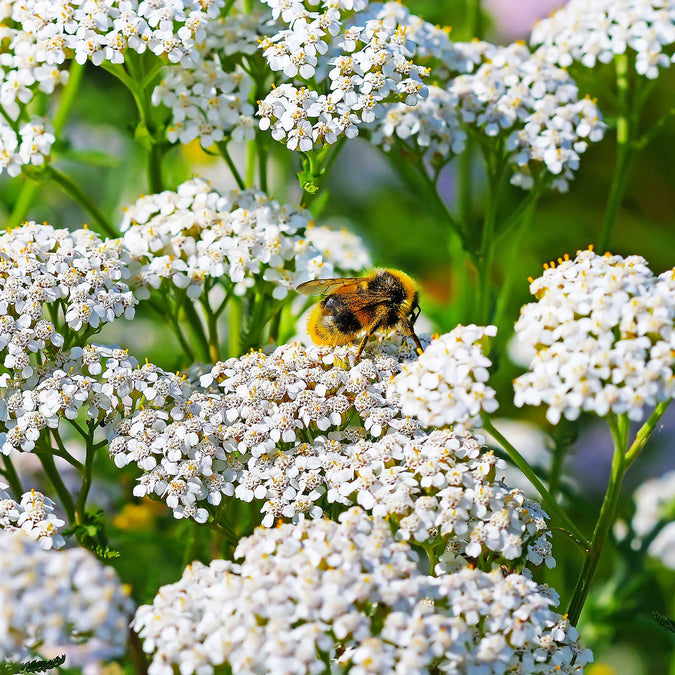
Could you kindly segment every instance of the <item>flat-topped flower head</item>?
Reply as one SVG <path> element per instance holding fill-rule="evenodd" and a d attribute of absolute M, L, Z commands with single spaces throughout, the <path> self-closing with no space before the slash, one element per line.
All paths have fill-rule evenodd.
<path fill-rule="evenodd" d="M 675 41 L 675 4 L 670 0 L 585 0 L 570 0 L 566 5 L 534 26 L 530 41 L 548 61 L 566 68 L 576 62 L 590 68 L 599 63 L 609 63 L 618 54 L 630 53 L 638 74 L 650 79 L 658 77 L 661 69 L 669 67 L 672 60 L 672 45 Z"/>
<path fill-rule="evenodd" d="M 503 47 L 493 46 L 485 52 L 485 60 L 474 73 L 457 77 L 450 85 L 450 90 L 459 100 L 460 115 L 463 124 L 479 132 L 487 143 L 490 139 L 502 139 L 513 173 L 511 182 L 525 189 L 533 188 L 535 179 L 539 178 L 557 190 L 564 191 L 579 165 L 580 157 L 585 151 L 589 142 L 596 142 L 602 139 L 605 127 L 598 107 L 589 98 L 580 98 L 576 83 L 566 71 L 549 63 L 538 53 L 532 54 L 526 46 L 519 42 Z"/>
<path fill-rule="evenodd" d="M 450 332 L 432 340 L 419 359 L 404 365 L 400 374 L 391 383 L 390 396 L 398 400 L 403 414 L 416 418 L 423 427 L 439 427 L 452 426 L 457 429 L 481 425 L 480 416 L 482 412 L 493 413 L 498 407 L 495 390 L 487 385 L 491 360 L 484 354 L 483 346 L 487 338 L 496 336 L 497 330 L 495 326 L 480 327 L 472 324 L 468 326 L 458 326 Z"/>
<path fill-rule="evenodd" d="M 119 348 L 88 345 L 83 348 L 76 347 L 67 352 L 58 352 L 54 359 L 37 368 L 28 380 L 8 380 L 0 404 L 0 452 L 7 455 L 17 452 L 32 452 L 42 434 L 48 434 L 50 429 L 58 429 L 61 420 L 76 420 L 81 414 L 96 425 L 110 425 L 132 414 L 138 406 L 149 405 L 164 406 L 168 400 L 185 399 L 191 390 L 184 377 L 165 372 L 153 364 L 146 362 L 142 367 L 124 350 Z"/>
<path fill-rule="evenodd" d="M 673 374 L 675 339 L 675 269 L 655 277 L 644 259 L 638 256 L 598 255 L 591 250 L 579 251 L 575 259 L 560 259 L 558 265 L 552 263 L 540 278 L 532 281 L 530 289 L 537 301 L 524 306 L 515 327 L 518 340 L 534 352 L 528 371 L 514 381 L 516 406 L 546 404 L 548 421 L 557 424 L 561 415 L 573 421 L 583 412 L 592 412 L 600 416 L 627 413 L 630 420 L 642 420 L 646 409 L 675 396 L 675 378 Z"/>
<path fill-rule="evenodd" d="M 31 538 L 38 541 L 41 548 L 45 550 L 62 548 L 65 544 L 65 539 L 59 531 L 66 523 L 54 513 L 54 502 L 39 491 L 31 490 L 22 495 L 18 503 L 4 491 L 8 486 L 0 481 L 0 530 L 10 531 L 21 530 Z"/>
<path fill-rule="evenodd" d="M 102 240 L 95 232 L 85 229 L 72 231 L 29 222 L 0 236 L 0 355 L 4 366 L 15 378 L 29 378 L 37 364 L 35 355 L 39 352 L 51 355 L 65 345 L 65 336 L 79 335 L 83 340 L 97 332 L 103 325 L 121 317 L 133 319 L 137 300 L 127 286 L 129 254 L 119 240 Z"/>
<path fill-rule="evenodd" d="M 318 8 L 313 2 L 265 0 L 272 9 L 273 16 L 289 26 L 261 42 L 262 52 L 270 68 L 283 74 L 284 80 L 258 103 L 259 128 L 270 131 L 274 139 L 285 143 L 288 149 L 309 152 L 312 148 L 335 144 L 339 138 L 355 138 L 360 128 L 382 116 L 384 103 L 400 101 L 412 106 L 427 95 L 427 87 L 422 83 L 428 69 L 414 62 L 414 45 L 406 36 L 406 28 L 393 21 L 384 21 L 364 2 L 322 2 Z"/>
<path fill-rule="evenodd" d="M 390 379 L 414 353 L 413 347 L 384 342 L 371 345 L 359 362 L 355 363 L 356 347 L 305 347 L 295 344 L 279 347 L 271 355 L 255 352 L 218 364 L 201 379 L 207 390 L 175 391 L 159 402 L 140 398 L 133 411 L 109 425 L 110 453 L 117 466 L 135 463 L 143 472 L 133 493 L 137 496 L 153 495 L 166 501 L 176 516 L 204 522 L 226 497 L 259 504 L 262 525 L 272 527 L 279 519 L 296 521 L 342 511 L 356 504 L 373 513 L 391 518 L 401 538 L 421 542 L 451 542 L 456 543 L 456 555 L 446 567 L 489 554 L 514 568 L 526 563 L 554 565 L 546 535 L 546 516 L 538 505 L 496 479 L 503 466 L 476 438 L 441 430 L 427 435 L 384 396 Z"/>
<path fill-rule="evenodd" d="M 78 663 L 68 661 L 65 666 L 72 667 L 124 655 L 129 618 L 133 611 L 133 604 L 121 585 L 114 569 L 104 566 L 90 553 L 80 548 L 58 551 L 48 550 L 23 532 L 0 531 L 0 565 L 3 571 L 0 577 L 0 605 L 3 609 L 3 620 L 0 626 L 0 658 L 4 660 L 21 661 L 33 656 L 38 651 L 64 648 L 69 645 L 80 644 Z"/>
<path fill-rule="evenodd" d="M 267 281 L 271 286 L 273 298 L 282 300 L 301 283 L 314 278 L 334 276 L 334 269 L 304 235 L 312 222 L 310 213 L 302 208 L 282 204 L 255 190 L 235 191 L 221 195 L 212 189 L 206 181 L 195 179 L 181 184 L 177 190 L 142 197 L 126 210 L 121 227 L 124 243 L 140 266 L 136 282 L 140 287 L 137 292 L 143 293 L 143 287 L 185 289 L 190 298 L 201 296 L 207 279 L 220 280 L 242 297 L 257 282 Z"/>
<path fill-rule="evenodd" d="M 314 673 L 328 666 L 335 673 L 460 672 L 500 675 L 507 672 L 539 674 L 580 672 L 593 656 L 579 641 L 577 631 L 551 608 L 557 602 L 552 591 L 519 574 L 504 574 L 499 567 L 490 573 L 468 568 L 437 578 L 419 572 L 417 554 L 407 544 L 394 541 L 387 520 L 369 517 L 356 507 L 340 515 L 339 523 L 323 519 L 256 531 L 251 537 L 241 540 L 235 554 L 240 564 L 215 559 L 209 566 L 192 562 L 178 582 L 160 589 L 152 605 L 140 606 L 132 625 L 144 642 L 144 650 L 152 656 L 150 675 L 162 675 L 177 667 L 183 675 L 209 674 L 224 663 L 234 672 L 273 672 Z"/>
<path fill-rule="evenodd" d="M 252 54 L 257 50 L 259 39 L 264 36 L 269 16 L 268 12 L 240 13 L 234 8 L 227 16 L 204 22 L 201 38 L 194 48 L 197 57 L 193 63 L 184 67 L 179 64 L 165 68 L 161 82 L 153 90 L 152 101 L 155 106 L 163 105 L 171 110 L 171 118 L 165 134 L 169 142 L 186 144 L 198 138 L 204 149 L 224 140 L 243 141 L 253 139 L 255 130 L 254 107 L 251 98 L 255 82 L 242 66 L 233 62 L 233 55 Z"/>
<path fill-rule="evenodd" d="M 400 144 L 423 155 L 440 166 L 464 150 L 467 134 L 476 134 L 489 153 L 501 142 L 501 150 L 513 173 L 511 182 L 525 189 L 533 188 L 536 180 L 557 190 L 565 191 L 589 142 L 601 141 L 605 128 L 599 108 L 589 98 L 580 98 L 576 83 L 566 71 L 546 61 L 540 53 L 532 53 L 524 44 L 514 43 L 504 47 L 487 43 L 453 43 L 454 50 L 464 46 L 467 54 L 471 54 L 466 63 L 456 62 L 458 75 L 446 78 L 447 84 L 430 87 L 428 98 L 413 105 L 388 104 L 383 115 L 372 125 L 371 140 L 387 150 Z"/>

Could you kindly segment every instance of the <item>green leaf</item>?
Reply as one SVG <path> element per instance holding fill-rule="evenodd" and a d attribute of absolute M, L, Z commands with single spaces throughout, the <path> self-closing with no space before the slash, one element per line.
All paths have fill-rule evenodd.
<path fill-rule="evenodd" d="M 671 633 L 675 634 L 675 621 L 664 614 L 657 611 L 654 611 L 650 614 L 654 621 L 667 631 Z"/>
<path fill-rule="evenodd" d="M 61 655 L 49 660 L 38 659 L 22 663 L 7 661 L 0 663 L 0 675 L 14 675 L 22 673 L 39 673 L 48 671 L 53 669 L 58 668 L 64 664 L 66 659 L 65 655 Z"/>

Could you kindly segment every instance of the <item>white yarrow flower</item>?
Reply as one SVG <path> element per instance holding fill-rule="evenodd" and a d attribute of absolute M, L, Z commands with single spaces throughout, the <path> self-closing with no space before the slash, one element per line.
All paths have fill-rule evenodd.
<path fill-rule="evenodd" d="M 548 421 L 556 425 L 562 416 L 574 421 L 582 412 L 592 412 L 604 418 L 608 413 L 627 414 L 631 420 L 640 421 L 646 409 L 675 396 L 675 377 L 673 371 L 673 346 L 675 342 L 675 269 L 656 277 L 641 256 L 596 255 L 592 250 L 579 251 L 572 261 L 568 256 L 551 265 L 540 278 L 532 281 L 530 289 L 537 301 L 524 306 L 515 327 L 519 342 L 535 352 L 527 372 L 514 381 L 516 406 L 546 404 Z"/>
<path fill-rule="evenodd" d="M 400 403 L 402 413 L 415 418 L 425 427 L 438 427 L 453 426 L 458 429 L 481 425 L 480 416 L 482 412 L 493 413 L 498 407 L 495 390 L 487 385 L 491 360 L 483 353 L 481 342 L 496 335 L 497 329 L 493 326 L 482 327 L 471 325 L 457 327 L 450 332 L 434 339 L 418 359 L 403 366 L 402 371 L 391 383 L 390 396 L 396 396 Z"/>
<path fill-rule="evenodd" d="M 325 669 L 327 659 L 335 672 L 372 673 L 413 672 L 423 674 L 440 671 L 501 675 L 506 672 L 550 673 L 580 671 L 593 655 L 579 642 L 577 630 L 550 608 L 558 601 L 553 592 L 518 574 L 504 574 L 499 567 L 490 573 L 466 568 L 438 578 L 420 573 L 417 554 L 407 544 L 394 541 L 387 520 L 368 517 L 360 508 L 354 508 L 340 515 L 339 523 L 323 519 L 307 520 L 273 529 L 260 529 L 240 542 L 235 554 L 240 564 L 215 559 L 208 567 L 196 561 L 187 567 L 179 582 L 161 588 L 152 604 L 138 608 L 133 624 L 153 660 L 150 673 L 175 668 L 185 675 L 196 673 L 210 675 L 219 666 L 227 663 L 233 672 L 289 672 L 307 674 Z"/>

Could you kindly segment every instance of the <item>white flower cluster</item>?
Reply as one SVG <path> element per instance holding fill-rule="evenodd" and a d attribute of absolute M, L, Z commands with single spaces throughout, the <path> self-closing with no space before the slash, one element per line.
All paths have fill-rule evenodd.
<path fill-rule="evenodd" d="M 38 166 L 44 164 L 50 155 L 52 143 L 56 142 L 52 127 L 47 119 L 36 118 L 28 123 L 11 126 L 4 121 L 0 122 L 0 174 L 4 169 L 10 177 L 16 177 L 21 173 L 22 167 L 27 165 Z M 0 100 L 2 97 L 2 89 L 0 84 Z"/>
<path fill-rule="evenodd" d="M 634 58 L 636 73 L 651 79 L 658 77 L 660 69 L 669 67 L 673 58 L 671 45 L 675 42 L 675 2 L 671 0 L 594 0 L 591 4 L 585 0 L 572 0 L 548 18 L 539 21 L 533 29 L 530 39 L 546 59 L 563 67 L 579 62 L 590 69 L 598 63 L 609 63 L 618 54 L 631 53 Z"/>
<path fill-rule="evenodd" d="M 603 138 L 605 127 L 599 109 L 590 98 L 580 98 L 576 83 L 565 70 L 549 64 L 540 53 L 532 54 L 524 44 L 514 43 L 505 47 L 496 46 L 486 52 L 485 61 L 474 74 L 461 75 L 452 82 L 451 90 L 458 97 L 462 123 L 479 131 L 488 139 L 502 138 L 508 158 L 514 172 L 511 182 L 526 189 L 533 187 L 534 177 L 543 170 L 554 177 L 553 188 L 563 191 L 578 167 L 581 154 L 586 150 L 589 141 L 596 142 Z"/>
<path fill-rule="evenodd" d="M 356 347 L 305 347 L 295 343 L 278 347 L 270 356 L 256 351 L 218 364 L 202 378 L 202 386 L 220 385 L 217 392 L 169 396 L 164 404 L 147 403 L 110 431 L 110 452 L 118 466 L 134 462 L 144 471 L 134 492 L 138 496 L 154 494 L 165 499 L 177 517 L 192 517 L 202 522 L 207 519 L 207 504 L 218 505 L 224 494 L 246 501 L 266 499 L 270 504 L 265 510 L 276 514 L 272 499 L 283 497 L 286 518 L 298 513 L 322 514 L 312 510 L 319 493 L 310 495 L 316 476 L 308 476 L 296 490 L 289 482 L 295 476 L 283 474 L 283 458 L 277 456 L 281 449 L 301 454 L 306 441 L 339 429 L 359 414 L 367 436 L 380 437 L 390 426 L 406 428 L 400 419 L 395 421 L 398 411 L 387 404 L 383 394 L 389 379 L 399 368 L 397 359 L 382 353 L 374 359 L 364 358 L 355 366 Z M 404 353 L 410 359 L 415 352 L 410 346 Z M 289 468 L 293 460 L 292 455 L 285 464 Z M 273 461 L 279 459 L 276 470 Z"/>
<path fill-rule="evenodd" d="M 355 272 L 359 272 L 372 267 L 372 260 L 361 237 L 344 228 L 336 229 L 326 226 L 317 226 L 310 222 L 305 231 L 305 237 L 315 249 L 319 251 L 325 261 L 330 264 L 336 269 Z"/>
<path fill-rule="evenodd" d="M 467 137 L 467 133 L 462 129 L 459 111 L 459 99 L 451 88 L 447 90 L 433 85 L 428 87 L 428 97 L 413 106 L 398 103 L 387 106 L 385 115 L 375 123 L 370 133 L 370 141 L 380 147 L 389 152 L 398 140 L 406 144 L 415 143 L 422 153 L 427 153 L 432 157 L 446 161 L 464 151 Z"/>
<path fill-rule="evenodd" d="M 248 502 L 261 501 L 262 524 L 269 527 L 281 519 L 318 518 L 329 505 L 348 507 L 356 503 L 377 514 L 390 516 L 399 526 L 400 537 L 420 542 L 453 538 L 457 555 L 475 558 L 488 553 L 510 561 L 523 558 L 535 564 L 554 565 L 548 540 L 539 533 L 546 529 L 545 514 L 518 490 L 512 490 L 496 480 L 497 460 L 472 437 L 443 432 L 422 435 L 413 421 L 401 418 L 398 409 L 389 405 L 384 396 L 389 379 L 401 368 L 398 360 L 385 352 L 391 345 L 371 347 L 366 357 L 354 365 L 355 347 L 327 348 L 284 345 L 269 356 L 256 352 L 218 364 L 202 379 L 203 385 L 219 384 L 220 393 L 173 393 L 163 402 L 139 402 L 134 413 L 110 428 L 110 452 L 118 467 L 134 462 L 143 472 L 133 493 L 137 496 L 154 495 L 164 499 L 178 518 L 188 517 L 204 523 L 212 506 L 219 506 L 224 495 Z M 410 358 L 414 353 L 411 347 L 402 353 Z M 344 426 L 360 419 L 361 426 Z"/>
<path fill-rule="evenodd" d="M 417 555 L 407 544 L 394 542 L 387 520 L 367 517 L 358 507 L 341 515 L 339 523 L 322 519 L 258 531 L 240 542 L 235 554 L 241 564 L 215 559 L 208 567 L 195 561 L 178 582 L 160 589 L 152 605 L 139 607 L 132 625 L 144 641 L 144 650 L 153 655 L 149 675 L 169 675 L 175 668 L 185 675 L 210 675 L 218 665 L 227 664 L 236 674 L 349 672 L 355 675 L 386 673 L 426 674 L 435 672 L 478 673 L 482 675 L 580 673 L 593 656 L 579 641 L 577 631 L 550 608 L 557 602 L 554 592 L 517 573 L 506 575 L 498 568 L 489 573 L 467 568 L 438 578 L 422 574 L 417 567 Z"/>
<path fill-rule="evenodd" d="M 170 191 L 142 197 L 126 211 L 121 227 L 124 243 L 133 257 L 141 263 L 137 284 L 158 289 L 164 281 L 187 292 L 192 299 L 201 295 L 206 278 L 221 279 L 233 286 L 235 295 L 243 295 L 258 279 L 272 283 L 274 299 L 280 300 L 304 281 L 334 275 L 333 266 L 325 261 L 319 252 L 303 235 L 312 220 L 308 211 L 288 205 L 282 205 L 257 191 L 234 191 L 222 196 L 202 180 L 194 179 L 180 185 L 175 193 Z"/>
<path fill-rule="evenodd" d="M 427 95 L 422 79 L 428 74 L 427 69 L 413 63 L 414 45 L 408 38 L 404 27 L 385 22 L 367 11 L 368 0 L 320 0 L 320 11 L 309 11 L 302 0 L 264 0 L 272 9 L 273 17 L 290 26 L 260 44 L 264 55 L 272 71 L 280 71 L 290 80 L 273 89 L 258 105 L 261 130 L 270 129 L 274 139 L 285 143 L 289 149 L 306 152 L 317 146 L 334 143 L 341 137 L 352 138 L 358 134 L 360 125 L 372 122 L 383 114 L 385 102 L 400 101 L 412 105 Z"/>
<path fill-rule="evenodd" d="M 248 140 L 254 137 L 255 122 L 253 116 L 254 108 L 249 99 L 254 87 L 254 82 L 250 75 L 242 69 L 231 64 L 225 66 L 222 62 L 236 52 L 250 54 L 256 51 L 259 39 L 264 33 L 263 22 L 269 17 L 265 14 L 252 13 L 241 13 L 231 10 L 227 17 L 221 18 L 206 23 L 204 40 L 195 46 L 199 58 L 194 64 L 186 67 L 167 67 L 160 83 L 153 91 L 152 101 L 155 106 L 162 104 L 171 109 L 171 121 L 166 132 L 168 141 L 186 144 L 198 138 L 205 149 L 229 136 L 236 141 Z"/>
<path fill-rule="evenodd" d="M 485 52 L 493 48 L 491 43 L 475 40 L 468 42 L 455 42 L 450 39 L 451 28 L 434 25 L 411 13 L 405 5 L 396 1 L 382 3 L 369 3 L 373 19 L 381 21 L 391 28 L 401 27 L 405 29 L 406 37 L 411 41 L 415 60 L 421 60 L 430 66 L 432 74 L 443 82 L 458 74 L 470 73 L 482 62 Z"/>
<path fill-rule="evenodd" d="M 101 240 L 96 233 L 86 229 L 72 231 L 29 222 L 0 236 L 0 353 L 4 358 L 3 365 L 14 377 L 27 378 L 32 375 L 35 365 L 30 356 L 42 350 L 49 352 L 62 347 L 71 335 L 81 331 L 87 336 L 118 317 L 133 318 L 137 302 L 127 285 L 129 256 L 118 240 Z M 10 375 L 6 373 L 0 377 L 0 386 L 5 386 Z"/>
<path fill-rule="evenodd" d="M 580 99 L 578 89 L 573 79 L 562 69 L 547 62 L 540 53 L 532 54 L 524 44 L 515 43 L 505 47 L 478 42 L 474 52 L 464 66 L 472 69 L 477 61 L 481 63 L 474 72 L 459 75 L 450 81 L 446 89 L 430 86 L 428 98 L 411 107 L 393 104 L 388 106 L 385 115 L 372 127 L 371 140 L 388 151 L 396 140 L 415 145 L 423 152 L 447 161 L 464 150 L 468 131 L 479 131 L 487 144 L 493 139 L 503 139 L 503 149 L 514 172 L 511 182 L 528 190 L 533 186 L 535 177 L 544 170 L 553 176 L 553 188 L 565 190 L 589 141 L 601 141 L 605 128 L 600 112 L 594 102 L 587 98 Z"/>
<path fill-rule="evenodd" d="M 392 382 L 390 392 L 400 404 L 402 413 L 415 418 L 425 427 L 441 427 L 452 426 L 460 430 L 466 427 L 481 426 L 481 412 L 493 413 L 498 407 L 495 390 L 487 385 L 491 361 L 483 352 L 483 342 L 497 334 L 496 326 L 481 327 L 473 325 L 458 326 L 450 332 L 432 340 L 419 359 L 403 366 L 402 371 Z"/>
<path fill-rule="evenodd" d="M 80 548 L 60 551 L 46 551 L 37 543 L 20 531 L 0 533 L 0 603 L 3 613 L 3 620 L 0 624 L 0 659 L 17 660 L 31 656 L 33 649 L 49 649 L 85 641 L 101 655 L 110 658 L 124 654 L 128 621 L 133 609 L 133 603 L 121 586 L 114 570 L 110 567 L 105 567 L 90 553 Z"/>
<path fill-rule="evenodd" d="M 103 2 L 95 0 L 25 0 L 21 2 L 4 3 L 2 19 L 10 19 L 14 27 L 7 30 L 11 41 L 11 49 L 2 65 L 10 69 L 4 79 L 14 84 L 16 88 L 29 87 L 36 82 L 50 82 L 52 87 L 63 77 L 57 70 L 68 59 L 73 58 L 82 65 L 89 59 L 95 65 L 100 65 L 105 61 L 115 64 L 124 63 L 127 49 L 141 54 L 148 50 L 173 62 L 187 65 L 191 64 L 195 43 L 204 38 L 206 23 L 218 16 L 225 0 L 107 0 Z"/>
<path fill-rule="evenodd" d="M 638 538 L 635 544 L 639 545 L 642 539 L 651 535 L 655 528 L 661 528 L 648 546 L 649 555 L 661 561 L 666 567 L 675 570 L 675 471 L 671 471 L 662 476 L 647 480 L 638 487 L 634 494 L 636 509 L 632 522 L 632 529 Z"/>
<path fill-rule="evenodd" d="M 149 362 L 141 367 L 124 349 L 96 346 L 74 347 L 70 352 L 57 354 L 54 360 L 37 369 L 32 377 L 26 381 L 10 382 L 0 402 L 0 446 L 0 450 L 5 456 L 17 451 L 29 452 L 34 449 L 42 433 L 51 429 L 57 429 L 62 419 L 75 420 L 83 412 L 92 422 L 115 423 L 118 417 L 130 415 L 142 397 L 146 403 L 161 406 L 169 396 L 180 397 L 187 394 L 184 379 L 176 375 L 166 373 Z"/>
<path fill-rule="evenodd" d="M 58 530 L 65 525 L 65 521 L 57 517 L 54 513 L 54 502 L 36 490 L 24 493 L 18 503 L 5 492 L 7 485 L 0 481 L 0 530 L 8 530 L 21 529 L 33 539 L 37 540 L 42 549 L 59 549 L 65 545 L 65 540 Z"/>
<path fill-rule="evenodd" d="M 543 275 L 531 283 L 530 291 L 538 300 L 523 307 L 515 329 L 520 342 L 535 352 L 528 371 L 514 381 L 516 406 L 547 404 L 547 419 L 556 425 L 562 416 L 574 421 L 583 410 L 601 416 L 627 413 L 631 420 L 642 420 L 645 408 L 674 397 L 673 350 L 675 346 L 675 269 L 656 277 L 649 269 L 645 260 L 638 256 L 597 255 L 591 250 L 579 251 L 574 261 L 566 256 L 546 269 Z"/>

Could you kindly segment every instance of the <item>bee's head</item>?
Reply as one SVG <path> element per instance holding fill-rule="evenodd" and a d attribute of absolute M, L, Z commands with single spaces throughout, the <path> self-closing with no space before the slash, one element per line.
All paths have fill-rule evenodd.
<path fill-rule="evenodd" d="M 417 295 L 416 293 L 411 306 L 409 317 L 409 322 L 412 327 L 415 323 L 420 314 L 421 309 L 418 303 Z"/>

